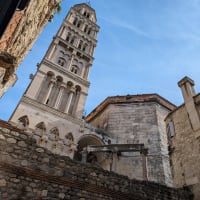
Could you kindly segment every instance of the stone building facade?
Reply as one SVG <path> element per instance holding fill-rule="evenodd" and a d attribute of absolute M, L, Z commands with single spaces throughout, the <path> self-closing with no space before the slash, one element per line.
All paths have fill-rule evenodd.
<path fill-rule="evenodd" d="M 44 0 L 40 1 L 30 0 L 14 0 L 16 1 L 8 0 L 2 0 L 0 3 L 0 28 L 0 90 L 0 98 L 8 88 L 16 82 L 17 78 L 15 72 L 17 68 L 28 52 L 31 48 L 37 37 L 41 31 L 47 23 L 52 17 L 59 5 L 60 0 Z"/>
<path fill-rule="evenodd" d="M 157 182 L 168 185 L 172 185 L 172 181 L 168 153 L 168 143 L 164 120 L 168 113 L 173 110 L 175 106 L 157 94 L 145 94 L 143 95 L 133 95 L 109 97 L 106 99 L 89 114 L 86 118 L 86 122 L 99 128 L 105 129 L 110 137 L 115 139 L 116 144 L 144 144 L 145 148 L 148 150 L 146 166 L 143 165 L 141 153 L 135 152 L 123 152 L 116 157 L 116 161 L 113 165 L 113 171 L 130 177 L 142 180 L 144 179 L 143 172 L 144 166 L 146 169 L 148 180 Z"/>
<path fill-rule="evenodd" d="M 168 115 L 166 119 L 167 129 L 170 147 L 170 153 L 172 172 L 175 187 L 189 186 L 192 190 L 195 196 L 196 200 L 200 200 L 200 137 L 200 94 L 195 94 L 194 87 L 194 81 L 187 77 L 186 77 L 181 80 L 178 84 L 181 89 L 184 99 L 184 104 L 178 107 Z"/>

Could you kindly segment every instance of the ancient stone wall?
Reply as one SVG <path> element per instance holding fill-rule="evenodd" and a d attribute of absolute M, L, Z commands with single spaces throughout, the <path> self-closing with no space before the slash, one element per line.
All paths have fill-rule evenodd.
<path fill-rule="evenodd" d="M 26 133 L 22 132 L 11 126 L 8 123 L 0 121 L 0 197 L 2 200 L 43 199 L 55 200 L 56 199 L 102 200 L 131 199 L 137 200 L 138 199 L 149 200 L 153 199 L 172 200 L 188 200 L 192 199 L 192 195 L 188 189 L 174 189 L 154 183 L 150 182 L 131 180 L 126 177 L 109 172 L 90 164 L 83 164 L 74 161 L 67 157 L 56 155 L 43 148 L 37 146 L 35 140 L 28 137 Z"/>

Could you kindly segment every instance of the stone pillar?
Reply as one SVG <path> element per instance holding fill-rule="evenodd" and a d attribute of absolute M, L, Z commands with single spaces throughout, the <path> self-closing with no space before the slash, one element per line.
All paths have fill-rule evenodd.
<path fill-rule="evenodd" d="M 89 65 L 85 67 L 83 78 L 86 79 L 88 78 L 89 70 L 89 69 L 91 65 Z"/>
<path fill-rule="evenodd" d="M 77 91 L 77 92 L 74 104 L 73 108 L 72 115 L 75 115 L 77 110 L 78 103 L 80 98 L 80 91 Z"/>
<path fill-rule="evenodd" d="M 65 113 L 68 113 L 72 100 L 74 92 L 72 91 L 70 91 L 69 96 L 65 110 Z"/>
<path fill-rule="evenodd" d="M 56 49 L 56 45 L 57 44 L 53 43 L 51 48 L 47 56 L 48 59 L 51 59 L 53 54 L 54 54 Z"/>
<path fill-rule="evenodd" d="M 53 107 L 58 108 L 59 107 L 62 97 L 64 89 L 63 85 L 62 87 L 61 85 L 60 89 L 57 99 L 55 103 L 55 106 Z"/>
<path fill-rule="evenodd" d="M 72 54 L 72 55 L 69 65 L 68 69 L 70 70 L 74 59 L 75 55 Z"/>
<path fill-rule="evenodd" d="M 63 33 L 65 29 L 65 26 L 62 26 L 59 31 L 58 33 L 58 37 L 59 36 L 62 38 Z"/>
<path fill-rule="evenodd" d="M 44 102 L 46 104 L 47 101 L 49 97 L 53 87 L 54 83 L 55 82 L 51 82 L 49 88 L 49 89 Z"/>

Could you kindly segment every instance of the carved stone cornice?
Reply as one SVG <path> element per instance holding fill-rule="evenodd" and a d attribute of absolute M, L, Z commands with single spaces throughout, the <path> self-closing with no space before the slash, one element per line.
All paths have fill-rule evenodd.
<path fill-rule="evenodd" d="M 45 104 L 40 103 L 35 100 L 28 98 L 30 97 L 23 96 L 21 100 L 21 102 L 31 105 L 41 110 L 41 111 L 45 111 L 50 113 L 56 116 L 69 121 L 78 125 L 82 125 L 82 120 L 80 119 L 78 119 L 68 114 L 67 114 L 55 109 L 56 108 L 52 108 Z"/>

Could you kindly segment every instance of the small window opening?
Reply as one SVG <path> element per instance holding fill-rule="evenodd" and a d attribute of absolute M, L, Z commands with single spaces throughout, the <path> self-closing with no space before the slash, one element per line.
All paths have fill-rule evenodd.
<path fill-rule="evenodd" d="M 172 121 L 170 121 L 167 126 L 167 132 L 170 137 L 174 137 L 175 134 L 174 125 Z"/>

